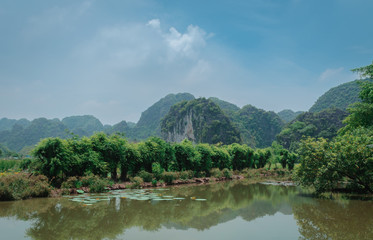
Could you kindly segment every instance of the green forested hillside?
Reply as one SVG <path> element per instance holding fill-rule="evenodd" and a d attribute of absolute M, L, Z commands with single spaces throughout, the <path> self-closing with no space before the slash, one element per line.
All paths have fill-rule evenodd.
<path fill-rule="evenodd" d="M 72 132 L 80 136 L 90 136 L 95 132 L 103 131 L 104 130 L 104 126 L 103 125 L 98 119 L 91 115 L 86 115 L 82 116 L 73 116 L 62 119 L 62 123 Z"/>
<path fill-rule="evenodd" d="M 287 125 L 276 137 L 278 142 L 286 148 L 293 150 L 296 149 L 300 140 L 303 136 L 307 137 L 308 136 L 317 138 L 320 137 L 330 139 L 336 136 L 338 131 L 343 125 L 342 121 L 346 118 L 348 114 L 347 112 L 337 108 L 332 108 L 317 113 L 307 112 L 300 115 L 294 120 Z"/>
<path fill-rule="evenodd" d="M 240 110 L 241 109 L 237 106 L 233 104 L 215 97 L 211 97 L 208 99 L 214 102 L 214 103 L 218 105 L 225 114 L 229 117 L 236 113 L 236 112 Z"/>
<path fill-rule="evenodd" d="M 0 143 L 8 148 L 13 151 L 20 151 L 23 147 L 28 146 L 32 146 L 39 142 L 41 138 L 51 137 L 51 136 L 64 138 L 68 135 L 66 132 L 66 127 L 61 121 L 57 119 L 49 120 L 45 118 L 39 118 L 32 121 L 28 126 L 24 127 L 21 125 L 16 124 L 11 128 L 13 129 L 0 132 Z"/>
<path fill-rule="evenodd" d="M 293 120 L 299 115 L 304 112 L 300 111 L 295 112 L 289 109 L 284 109 L 286 110 L 283 110 L 277 113 L 277 114 L 284 122 L 285 123 L 291 122 Z"/>
<path fill-rule="evenodd" d="M 162 137 L 170 141 L 175 141 L 176 136 L 181 136 L 198 143 L 209 143 L 213 144 L 218 143 L 229 144 L 237 142 L 241 142 L 239 131 L 234 126 L 230 119 L 225 115 L 218 105 L 216 105 L 213 101 L 203 98 L 199 98 L 197 99 L 188 101 L 184 101 L 173 106 L 161 122 Z"/>
<path fill-rule="evenodd" d="M 128 138 L 133 139 L 140 140 L 145 139 L 151 136 L 160 136 L 161 134 L 160 122 L 163 117 L 167 114 L 171 107 L 175 104 L 185 100 L 190 100 L 195 99 L 193 95 L 189 93 L 179 93 L 177 94 L 169 94 L 155 103 L 141 114 L 141 116 L 135 127 L 131 129 L 126 133 Z"/>
<path fill-rule="evenodd" d="M 226 101 L 221 100 L 217 98 L 208 98 L 217 104 L 228 117 L 232 120 L 234 124 L 240 132 L 242 141 L 252 147 L 267 147 L 271 145 L 277 134 L 281 131 L 283 124 L 280 118 L 273 112 L 262 110 L 250 105 L 246 105 L 241 109 L 237 106 L 233 104 Z M 299 112 L 296 113 L 292 112 L 294 116 L 294 114 L 298 114 Z"/>
<path fill-rule="evenodd" d="M 333 88 L 329 90 L 321 96 L 318 99 L 315 103 L 309 110 L 309 112 L 319 112 L 331 108 L 338 108 L 344 110 L 346 110 L 349 105 L 356 102 L 360 102 L 359 96 L 360 88 L 357 82 L 362 80 L 356 80 L 354 81 L 345 83 Z M 373 81 L 368 79 L 362 81 Z"/>
<path fill-rule="evenodd" d="M 243 142 L 247 144 L 252 147 L 267 147 L 271 145 L 277 134 L 281 131 L 284 124 L 277 114 L 273 112 L 259 109 L 251 105 L 246 105 L 241 109 L 233 115 L 232 119 L 240 131 Z"/>
<path fill-rule="evenodd" d="M 17 120 L 15 119 L 2 118 L 1 120 L 0 118 L 0 132 L 3 131 L 7 130 L 11 130 L 14 125 L 17 124 L 23 127 L 25 127 L 29 125 L 30 123 L 30 121 L 24 118 L 22 119 Z"/>
<path fill-rule="evenodd" d="M 127 123 L 126 121 L 122 121 L 112 126 L 108 126 L 105 130 L 104 132 L 110 135 L 111 134 L 118 133 L 126 135 L 130 130 L 130 128 Z"/>

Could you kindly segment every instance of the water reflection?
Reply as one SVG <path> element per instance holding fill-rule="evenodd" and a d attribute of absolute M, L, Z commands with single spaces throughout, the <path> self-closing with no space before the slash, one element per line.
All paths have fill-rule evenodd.
<path fill-rule="evenodd" d="M 293 207 L 294 215 L 297 221 L 302 238 L 299 239 L 336 239 L 340 240 L 363 239 L 373 239 L 373 205 L 372 201 L 360 201 L 356 200 L 334 201 L 317 199 L 310 203 L 296 204 Z"/>
<path fill-rule="evenodd" d="M 85 206 L 80 203 L 70 201 L 66 198 L 54 199 L 35 199 L 24 201 L 0 203 L 0 218 L 7 217 L 13 217 L 19 220 L 28 221 L 30 225 L 24 234 L 33 239 L 115 239 L 119 236 L 126 236 L 126 230 L 136 227 L 146 231 L 155 231 L 165 229 L 183 229 L 208 230 L 215 226 L 228 222 L 239 217 L 248 222 L 266 216 L 271 216 L 279 213 L 291 216 L 293 212 L 303 239 L 371 239 L 373 235 L 371 227 L 373 223 L 372 217 L 373 215 L 372 202 L 350 201 L 344 203 L 300 197 L 295 187 L 272 186 L 257 184 L 251 185 L 240 182 L 227 182 L 210 185 L 198 186 L 185 186 L 173 188 L 167 191 L 167 195 L 186 198 L 185 200 L 163 201 L 139 201 L 112 197 L 109 201 L 97 203 L 91 206 Z M 208 200 L 199 202 L 192 200 L 191 197 L 204 198 Z"/>

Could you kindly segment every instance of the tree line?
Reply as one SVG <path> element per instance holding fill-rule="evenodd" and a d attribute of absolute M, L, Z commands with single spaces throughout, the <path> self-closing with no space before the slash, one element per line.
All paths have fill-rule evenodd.
<path fill-rule="evenodd" d="M 192 171 L 195 176 L 209 176 L 211 169 L 216 168 L 220 169 L 241 170 L 245 168 L 263 168 L 267 164 L 280 162 L 283 167 L 293 168 L 296 155 L 280 147 L 275 150 L 271 148 L 254 150 L 246 145 L 235 143 L 228 145 L 217 144 L 213 145 L 204 143 L 194 144 L 190 141 L 186 140 L 179 143 L 169 143 L 157 137 L 152 137 L 144 141 L 136 143 L 130 143 L 123 136 L 115 134 L 109 135 L 101 132 L 88 137 L 74 137 L 69 139 L 49 138 L 44 139 L 37 145 L 33 151 L 32 169 L 46 176 L 57 184 L 72 176 L 84 176 L 93 174 L 103 177 L 110 176 L 112 180 L 126 181 L 130 177 L 136 176 L 141 171 L 156 174 L 160 172 L 173 172 Z"/>

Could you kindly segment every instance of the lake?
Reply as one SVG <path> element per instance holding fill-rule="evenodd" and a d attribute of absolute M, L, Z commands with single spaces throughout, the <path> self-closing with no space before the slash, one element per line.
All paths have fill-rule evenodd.
<path fill-rule="evenodd" d="M 207 185 L 191 186 L 178 186 L 170 188 L 113 191 L 105 194 L 88 194 L 58 198 L 33 199 L 13 202 L 0 202 L 0 239 L 145 239 L 149 240 L 158 239 L 166 240 L 201 239 L 274 239 L 278 240 L 303 239 L 344 239 L 348 240 L 373 239 L 373 201 L 351 200 L 331 200 L 315 199 L 304 193 L 297 187 L 291 186 L 278 186 L 259 184 L 249 184 L 242 181 L 233 181 Z"/>

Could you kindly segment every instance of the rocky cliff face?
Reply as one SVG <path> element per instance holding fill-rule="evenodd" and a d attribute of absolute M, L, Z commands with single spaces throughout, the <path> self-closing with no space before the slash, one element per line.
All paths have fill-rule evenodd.
<path fill-rule="evenodd" d="M 192 118 L 193 120 L 193 113 L 189 112 L 178 122 L 170 132 L 165 132 L 165 137 L 166 141 L 171 142 L 180 142 L 185 139 L 187 139 L 193 142 L 197 141 L 196 140 L 194 133 Z"/>
<path fill-rule="evenodd" d="M 201 142 L 213 144 L 217 143 L 230 144 L 236 142 L 241 142 L 240 135 L 237 129 L 233 125 L 231 121 L 213 101 L 202 98 L 193 100 L 182 102 L 173 106 L 162 121 L 161 124 L 162 131 L 161 132 L 163 138 L 170 142 L 179 142 L 185 139 L 191 140 L 192 142 L 199 143 Z"/>

